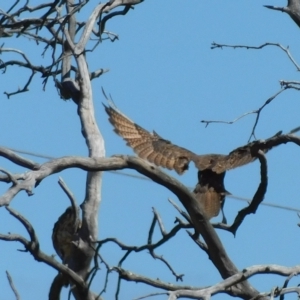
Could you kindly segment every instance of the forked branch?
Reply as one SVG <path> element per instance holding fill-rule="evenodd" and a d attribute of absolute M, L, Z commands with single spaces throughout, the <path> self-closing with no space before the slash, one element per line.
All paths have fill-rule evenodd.
<path fill-rule="evenodd" d="M 256 116 L 253 127 L 252 128 L 251 133 L 248 140 L 249 143 L 252 138 L 256 139 L 255 132 L 262 110 L 269 104 L 279 95 L 284 91 L 287 89 L 292 88 L 294 87 L 291 85 L 285 84 L 287 85 L 282 85 L 282 88 L 277 92 L 266 100 L 264 104 L 259 108 L 255 110 L 248 112 L 247 112 L 236 118 L 232 121 L 224 121 L 208 120 L 201 120 L 201 122 L 206 124 L 206 128 L 210 123 L 215 123 L 232 124 L 247 116 L 251 114 L 256 114 Z"/>

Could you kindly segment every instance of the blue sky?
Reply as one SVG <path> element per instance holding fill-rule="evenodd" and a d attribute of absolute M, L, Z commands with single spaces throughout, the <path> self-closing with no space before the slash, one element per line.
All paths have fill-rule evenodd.
<path fill-rule="evenodd" d="M 277 42 L 289 47 L 294 58 L 299 60 L 300 30 L 287 15 L 263 8 L 262 4 L 285 5 L 285 1 L 195 1 L 146 0 L 125 16 L 116 17 L 107 23 L 106 29 L 119 35 L 119 41 L 102 43 L 95 52 L 87 54 L 90 70 L 109 68 L 109 72 L 93 82 L 93 93 L 98 124 L 105 139 L 107 156 L 118 154 L 134 154 L 121 138 L 114 134 L 101 104 L 105 101 L 100 88 L 111 94 L 118 108 L 130 118 L 148 130 L 153 129 L 166 139 L 200 154 L 211 153 L 227 153 L 237 147 L 247 143 L 255 118 L 252 114 L 231 125 L 211 124 L 206 129 L 200 120 L 232 120 L 244 113 L 259 108 L 266 100 L 280 89 L 279 80 L 298 80 L 297 70 L 279 48 L 268 47 L 261 50 L 229 49 L 210 49 L 211 42 L 256 46 L 266 42 Z M 1 77 L 1 109 L 0 113 L 1 145 L 58 157 L 68 155 L 88 155 L 80 130 L 80 124 L 74 103 L 61 101 L 50 79 L 44 92 L 41 85 L 43 79 L 36 75 L 29 92 L 7 98 L 2 92 L 13 91 L 24 84 L 29 73 L 17 67 L 10 67 Z M 99 239 L 113 236 L 130 245 L 143 245 L 146 241 L 152 218 L 152 206 L 161 214 L 167 230 L 171 229 L 177 213 L 169 203 L 168 198 L 178 201 L 171 192 L 151 182 L 106 172 L 103 179 L 102 201 L 99 218 Z M 256 264 L 272 263 L 292 266 L 298 263 L 298 215 L 292 212 L 261 206 L 255 215 L 248 216 L 235 237 L 218 229 L 220 237 L 232 259 L 240 269 Z M 79 204 L 83 200 L 85 184 L 85 172 L 73 169 L 48 177 L 35 190 L 35 195 L 29 198 L 25 193 L 19 193 L 11 205 L 29 219 L 36 228 L 42 250 L 54 255 L 51 240 L 52 225 L 70 203 L 57 183 L 59 175 L 63 178 L 75 195 Z M 45 299 L 51 281 L 57 272 L 36 261 L 27 253 L 16 251 L 23 248 L 19 243 L 0 242 L 2 256 L 0 265 L 1 299 L 14 299 L 6 280 L 5 269 L 10 272 L 22 299 Z M 299 149 L 294 145 L 285 145 L 268 152 L 269 184 L 265 201 L 299 208 L 300 185 L 298 184 L 300 175 Z M 170 262 L 177 272 L 185 274 L 183 283 L 198 286 L 212 285 L 222 280 L 204 252 L 199 250 L 183 230 L 168 244 L 158 249 L 156 254 L 161 254 Z M 263 110 L 256 132 L 257 139 L 267 138 L 279 131 L 287 132 L 299 125 L 299 94 L 293 90 L 287 90 Z M 235 195 L 252 198 L 259 182 L 259 162 L 228 172 L 225 181 L 227 189 Z M 123 268 L 168 282 L 174 282 L 174 276 L 158 261 L 154 261 L 147 252 L 130 256 Z M 49 54 L 41 58 L 43 46 L 37 47 L 34 42 L 19 38 L 14 40 L 3 39 L 6 48 L 21 48 L 36 65 L 49 64 Z M 154 288 L 138 284 L 123 282 L 120 299 L 131 299 L 154 292 Z M 0 233 L 12 232 L 27 235 L 21 225 L 2 208 L 0 212 Z M 260 291 L 269 291 L 272 287 L 283 284 L 284 278 L 272 276 L 267 277 L 257 276 L 250 280 Z M 116 264 L 123 254 L 117 247 L 106 245 L 102 253 L 110 265 Z M 245 203 L 228 198 L 224 207 L 229 223 Z M 192 165 L 188 173 L 180 177 L 173 172 L 171 174 L 191 188 L 196 184 L 196 170 Z M 116 275 L 112 273 L 105 298 L 112 299 L 116 288 Z M 14 172 L 26 171 L 0 157 L 0 166 Z M 104 266 L 94 281 L 94 291 L 100 291 L 103 285 Z M 84 21 L 97 3 L 91 0 L 88 7 L 80 12 L 79 19 Z M 0 58 L 5 61 L 18 56 L 3 53 Z M 3 183 L 0 187 L 1 194 L 9 187 Z M 46 161 L 39 158 L 31 158 L 39 162 Z M 223 294 L 215 299 L 227 299 Z"/>

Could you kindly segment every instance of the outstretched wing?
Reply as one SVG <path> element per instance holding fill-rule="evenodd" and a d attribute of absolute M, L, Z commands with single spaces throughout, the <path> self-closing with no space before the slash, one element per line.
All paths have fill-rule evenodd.
<path fill-rule="evenodd" d="M 204 155 L 200 155 L 195 157 L 194 162 L 197 168 L 201 171 L 208 169 L 210 169 L 216 173 L 220 174 L 228 170 L 242 166 L 254 161 L 257 158 L 251 155 L 251 147 L 252 143 L 241 147 L 234 150 L 227 155 L 213 154 Z"/>
<path fill-rule="evenodd" d="M 196 155 L 192 152 L 186 149 L 173 144 L 169 141 L 164 139 L 155 132 L 151 133 L 147 131 L 113 108 L 104 105 L 106 111 L 109 116 L 109 120 L 114 127 L 114 131 L 124 139 L 127 143 L 135 152 L 138 156 L 146 160 L 155 164 L 155 165 L 170 169 L 170 170 L 174 169 L 178 174 L 182 174 L 188 167 L 190 161 L 195 159 Z"/>
<path fill-rule="evenodd" d="M 225 172 L 223 171 L 228 170 L 245 165 L 254 161 L 257 158 L 254 156 L 252 156 L 251 149 L 252 143 L 249 144 L 238 148 L 232 151 L 227 155 L 219 160 L 217 164 L 211 169 L 217 173 Z"/>
<path fill-rule="evenodd" d="M 190 161 L 194 162 L 196 167 L 201 171 L 209 169 L 218 174 L 225 172 L 227 170 L 242 166 L 251 162 L 257 158 L 251 155 L 251 147 L 252 143 L 234 150 L 227 155 L 216 154 L 198 155 L 186 149 L 173 144 L 169 141 L 164 139 L 155 132 L 151 133 L 147 131 L 113 108 L 104 105 L 106 111 L 109 116 L 109 120 L 114 127 L 114 131 L 124 139 L 127 143 L 135 152 L 140 157 L 159 166 L 167 168 L 171 170 L 174 169 L 178 174 L 182 174 L 188 167 Z"/>

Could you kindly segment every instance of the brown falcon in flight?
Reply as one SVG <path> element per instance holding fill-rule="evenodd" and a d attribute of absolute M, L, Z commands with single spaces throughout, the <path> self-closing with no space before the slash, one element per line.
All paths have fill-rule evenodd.
<path fill-rule="evenodd" d="M 235 149 L 227 155 L 216 154 L 198 155 L 186 149 L 173 144 L 169 141 L 164 139 L 155 132 L 151 133 L 136 124 L 124 115 L 112 107 L 104 105 L 106 111 L 109 116 L 109 121 L 114 127 L 114 131 L 124 139 L 127 143 L 135 152 L 138 156 L 154 164 L 171 170 L 175 170 L 178 174 L 183 174 L 188 168 L 190 161 L 193 161 L 198 171 L 198 182 L 193 192 L 196 196 L 197 200 L 201 203 L 205 213 L 208 219 L 218 215 L 221 207 L 223 205 L 226 194 L 229 194 L 224 187 L 224 177 L 226 171 L 249 163 L 257 159 L 251 155 L 251 150 L 248 145 Z"/>

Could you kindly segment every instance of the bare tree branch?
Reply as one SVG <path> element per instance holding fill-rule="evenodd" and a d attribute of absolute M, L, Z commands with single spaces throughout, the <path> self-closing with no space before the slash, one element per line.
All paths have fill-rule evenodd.
<path fill-rule="evenodd" d="M 202 287 L 180 286 L 164 283 L 159 280 L 154 280 L 125 270 L 119 267 L 114 267 L 114 271 L 118 272 L 119 276 L 124 280 L 138 282 L 169 291 L 170 299 L 176 299 L 181 297 L 185 297 L 193 299 L 208 299 L 212 296 L 219 293 L 225 293 L 232 296 L 231 288 L 238 283 L 258 274 L 275 274 L 283 276 L 289 276 L 300 273 L 300 266 L 290 267 L 275 265 L 258 265 L 256 266 L 249 267 L 215 285 L 207 287 Z M 293 292 L 299 293 L 300 288 L 291 288 L 287 289 L 284 287 L 277 290 L 276 293 L 278 295 Z M 253 298 L 251 299 L 261 299 L 269 295 L 267 293 L 261 293 Z"/>
<path fill-rule="evenodd" d="M 152 245 L 152 238 L 154 231 L 154 226 L 156 222 L 153 221 L 156 220 L 159 226 L 161 234 L 162 234 L 163 238 L 163 242 L 165 242 L 174 234 L 171 230 L 170 234 L 172 232 L 172 235 L 168 234 L 167 233 L 165 229 L 161 218 L 158 212 L 153 208 L 154 218 L 149 231 L 148 241 L 148 245 Z M 177 274 L 172 267 L 168 261 L 161 256 L 157 255 L 154 250 L 154 248 L 149 248 L 149 251 L 152 257 L 161 261 L 165 264 L 175 277 L 177 282 L 178 280 L 182 281 L 183 279 L 184 274 Z"/>
<path fill-rule="evenodd" d="M 157 288 L 160 288 L 165 290 L 174 291 L 181 289 L 192 290 L 197 290 L 202 288 L 198 288 L 189 286 L 180 286 L 168 283 L 165 283 L 158 279 L 154 280 L 144 276 L 136 274 L 130 271 L 127 271 L 120 267 L 113 267 L 113 271 L 116 271 L 119 275 L 121 279 L 128 281 L 133 281 L 138 283 L 138 282 L 147 284 Z"/>
<path fill-rule="evenodd" d="M 3 15 L 0 21 L 1 29 L 0 35 L 5 36 L 11 36 L 14 34 L 22 35 L 38 42 L 46 43 L 45 52 L 50 45 L 52 48 L 52 64 L 47 67 L 36 66 L 27 58 L 25 54 L 15 49 L 5 49 L 2 47 L 1 52 L 16 52 L 23 56 L 25 62 L 16 60 L 9 60 L 0 64 L 0 69 L 5 69 L 11 65 L 17 65 L 31 70 L 33 72 L 24 86 L 13 92 L 5 92 L 8 97 L 20 93 L 28 91 L 31 82 L 36 72 L 41 73 L 44 80 L 43 84 L 45 89 L 49 77 L 53 77 L 60 91 L 60 95 L 64 99 L 74 98 L 72 94 L 68 91 L 68 87 L 63 84 L 66 79 L 70 78 L 71 69 L 76 75 L 78 70 L 71 65 L 71 55 L 75 54 L 74 36 L 77 31 L 75 13 L 79 11 L 88 1 L 82 1 L 76 5 L 69 1 L 55 1 L 50 3 L 46 3 L 32 8 L 26 4 L 22 7 L 12 12 L 17 5 L 19 1 L 16 1 L 9 11 L 5 13 L 1 11 Z M 95 12 L 94 16 L 84 25 L 77 24 L 80 26 L 85 26 L 84 34 L 84 43 L 81 43 L 83 39 L 80 40 L 79 46 L 80 50 L 76 52 L 76 56 L 83 52 L 86 46 L 93 28 L 97 15 L 101 12 L 108 12 L 119 6 L 129 7 L 141 2 L 141 0 L 119 0 L 117 1 L 110 1 L 104 4 L 99 5 Z M 16 17 L 23 13 L 28 12 L 38 11 L 48 9 L 40 18 L 26 18 L 21 20 Z M 90 74 L 90 78 L 94 79 L 108 71 L 104 69 L 100 69 Z M 54 38 L 51 39 L 42 36 L 39 32 L 42 28 L 46 28 Z M 63 53 L 57 58 L 56 50 L 59 43 L 63 46 Z M 67 13 L 65 16 L 60 16 L 61 5 L 66 5 Z M 61 83 L 57 84 L 56 77 L 60 73 L 62 76 Z M 110 16 L 119 15 L 121 12 L 115 12 Z M 62 68 L 59 70 L 59 65 L 62 60 Z M 64 35 L 68 41 L 64 41 L 63 36 Z M 50 18 L 53 13 L 54 17 Z M 59 26 L 54 26 L 59 23 Z"/>
<path fill-rule="evenodd" d="M 286 290 L 289 282 L 293 277 L 297 275 L 296 273 L 291 273 L 286 279 L 281 289 L 280 288 L 280 293 L 285 290 Z M 282 293 L 280 296 L 280 300 L 284 300 L 284 294 L 286 293 Z M 298 292 L 298 296 L 299 294 L 300 289 L 298 288 L 297 287 Z"/>
<path fill-rule="evenodd" d="M 8 271 L 6 271 L 6 275 L 9 282 L 9 284 L 15 296 L 16 300 L 20 300 L 21 299 L 19 294 L 13 282 L 13 280 L 11 276 Z"/>
<path fill-rule="evenodd" d="M 41 166 L 39 164 L 31 160 L 25 158 L 17 154 L 12 150 L 11 150 L 8 148 L 4 147 L 0 147 L 0 156 L 7 158 L 9 160 L 17 165 L 27 168 L 31 170 L 37 169 Z"/>
<path fill-rule="evenodd" d="M 192 222 L 188 214 L 179 207 L 173 200 L 169 198 L 168 200 L 175 208 L 191 225 L 192 223 Z"/>
<path fill-rule="evenodd" d="M 239 45 L 231 45 L 221 44 L 213 42 L 211 46 L 211 49 L 221 48 L 231 48 L 235 49 L 240 48 L 255 50 L 259 50 L 266 47 L 271 46 L 277 47 L 279 48 L 286 53 L 286 54 L 295 67 L 296 67 L 297 71 L 300 71 L 300 67 L 299 65 L 293 57 L 290 52 L 288 47 L 285 47 L 278 43 L 272 43 L 268 42 L 263 44 L 259 46 L 255 46 Z"/>
<path fill-rule="evenodd" d="M 200 240 L 199 235 L 193 234 L 189 231 L 187 230 L 188 235 L 189 235 L 199 248 L 206 252 L 207 255 L 209 255 L 209 251 L 207 245 Z"/>
<path fill-rule="evenodd" d="M 33 78 L 36 73 L 36 71 L 32 71 L 32 73 L 28 80 L 24 86 L 24 87 L 20 89 L 20 87 L 17 91 L 8 93 L 9 92 L 4 92 L 5 95 L 6 93 L 8 100 L 10 97 L 10 96 L 25 92 L 29 91 L 29 89 L 28 88 Z"/>
<path fill-rule="evenodd" d="M 241 224 L 246 216 L 249 214 L 254 214 L 258 208 L 258 207 L 263 200 L 267 189 L 268 180 L 267 175 L 267 162 L 264 153 L 260 150 L 255 154 L 258 157 L 261 164 L 261 181 L 252 201 L 249 205 L 249 206 L 241 210 L 236 217 L 234 223 L 230 226 L 228 230 L 232 232 L 235 235 L 238 228 Z"/>
<path fill-rule="evenodd" d="M 0 181 L 2 182 L 9 183 L 20 180 L 24 180 L 24 174 L 10 174 L 10 176 L 6 175 L 0 175 Z M 11 175 L 13 178 L 13 180 L 11 180 Z"/>
<path fill-rule="evenodd" d="M 103 240 L 97 241 L 96 241 L 100 247 L 101 246 L 109 242 L 112 242 L 119 246 L 122 250 L 126 251 L 135 252 L 140 252 L 146 250 L 152 251 L 152 250 L 157 248 L 162 245 L 177 234 L 181 229 L 185 228 L 187 227 L 181 224 L 177 224 L 176 226 L 171 229 L 169 233 L 168 233 L 164 236 L 158 241 L 154 243 L 153 244 L 152 239 L 148 240 L 148 243 L 144 245 L 137 247 L 139 246 L 130 246 L 126 245 L 115 238 L 107 238 Z"/>
<path fill-rule="evenodd" d="M 119 6 L 123 6 L 134 5 L 139 3 L 143 1 L 141 0 L 116 0 L 114 1 L 110 1 L 106 3 L 102 4 L 100 4 L 95 8 L 85 26 L 82 36 L 76 46 L 74 50 L 74 55 L 79 55 L 83 50 L 85 48 L 88 41 L 92 32 L 94 25 L 97 19 L 101 13 L 107 13 L 111 11 L 113 9 Z M 68 36 L 66 36 L 67 38 L 68 40 Z M 68 42 L 70 42 L 69 39 Z"/>
<path fill-rule="evenodd" d="M 246 116 L 252 114 L 256 114 L 256 118 L 253 126 L 252 129 L 248 142 L 250 141 L 252 137 L 255 139 L 256 139 L 255 132 L 262 110 L 269 104 L 280 94 L 284 91 L 289 88 L 291 88 L 291 86 L 287 85 L 283 85 L 281 89 L 272 96 L 265 101 L 265 102 L 259 109 L 248 112 L 238 117 L 232 121 L 214 121 L 210 120 L 210 121 L 205 120 L 201 120 L 201 122 L 206 124 L 206 128 L 210 123 L 219 123 L 232 124 Z"/>
<path fill-rule="evenodd" d="M 73 212 L 76 217 L 74 218 L 77 220 L 79 220 L 79 216 L 78 207 L 76 199 L 73 194 L 67 186 L 66 184 L 60 176 L 58 182 L 60 186 L 66 194 L 68 197 L 71 203 L 72 209 L 73 207 Z"/>
<path fill-rule="evenodd" d="M 300 274 L 300 266 L 290 267 L 281 266 L 277 265 L 258 265 L 256 266 L 249 267 L 234 275 L 226 279 L 221 282 L 210 287 L 199 289 L 201 290 L 177 290 L 173 292 L 170 291 L 170 297 L 172 294 L 173 298 L 171 299 L 176 299 L 180 297 L 185 297 L 193 299 L 210 299 L 211 296 L 218 293 L 223 292 L 231 295 L 230 288 L 239 282 L 248 279 L 253 276 L 259 274 L 274 274 L 284 276 L 289 276 L 292 274 Z M 265 294 L 260 294 L 250 299 L 261 299 L 269 295 Z"/>
<path fill-rule="evenodd" d="M 256 118 L 249 140 L 250 141 L 252 137 L 256 138 L 255 135 L 255 130 L 257 126 L 259 120 L 260 114 L 264 107 L 274 100 L 277 96 L 287 89 L 294 88 L 292 89 L 300 90 L 296 83 L 292 81 L 290 82 L 281 80 L 280 82 L 281 86 L 281 90 L 280 90 L 271 97 L 258 109 L 253 111 L 247 112 L 236 118 L 232 121 L 212 121 L 202 120 L 201 122 L 205 123 L 207 127 L 211 123 L 219 123 L 232 124 L 244 117 L 251 114 L 256 114 Z M 284 47 L 278 43 L 265 43 L 259 46 L 237 45 L 233 45 L 221 44 L 213 42 L 210 49 L 223 48 L 234 48 L 232 49 L 241 48 L 259 50 L 263 48 L 268 46 L 272 46 L 277 47 L 284 51 L 297 70 L 298 71 L 300 70 L 300 66 L 293 57 L 290 52 L 288 47 Z M 298 1 L 296 5 L 298 13 L 300 8 Z M 300 21 L 300 13 L 298 16 Z M 289 1 L 290 4 L 294 1 Z M 294 6 L 294 4 L 291 5 Z M 270 8 L 272 7 L 267 7 Z"/>
<path fill-rule="evenodd" d="M 159 292 L 155 293 L 151 293 L 144 296 L 139 297 L 132 299 L 135 300 L 139 300 L 149 298 L 155 296 L 168 295 L 168 293 L 166 292 Z"/>
<path fill-rule="evenodd" d="M 132 8 L 131 5 L 126 5 L 122 11 L 118 11 L 107 14 L 104 18 L 101 19 L 98 24 L 99 24 L 99 30 L 98 34 L 101 39 L 101 34 L 103 33 L 105 29 L 105 25 L 108 20 L 118 15 L 126 15 L 131 8 Z"/>
<path fill-rule="evenodd" d="M 9 182 L 11 182 L 14 184 L 12 185 L 17 185 L 18 182 L 14 175 L 13 175 L 8 171 L 2 168 L 0 168 L 0 172 L 2 172 L 7 175 L 7 176 L 9 179 L 8 183 Z"/>
<path fill-rule="evenodd" d="M 284 87 L 291 88 L 289 89 L 294 89 L 298 91 L 300 90 L 299 83 L 300 85 L 300 83 L 296 81 L 291 81 L 281 80 L 279 81 L 281 86 Z"/>
<path fill-rule="evenodd" d="M 271 9 L 276 10 L 287 13 L 300 28 L 300 5 L 299 1 L 295 0 L 288 0 L 288 5 L 285 7 L 279 7 L 267 5 L 264 5 L 264 7 Z"/>

